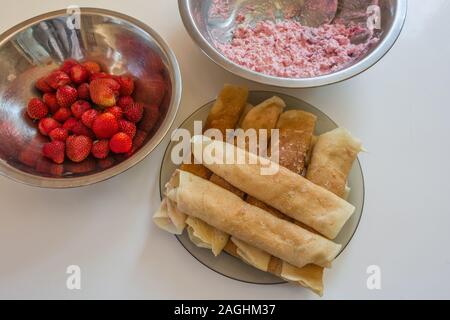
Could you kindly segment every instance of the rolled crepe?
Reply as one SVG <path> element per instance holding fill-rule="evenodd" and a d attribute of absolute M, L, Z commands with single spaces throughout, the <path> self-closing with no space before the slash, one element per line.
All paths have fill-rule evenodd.
<path fill-rule="evenodd" d="M 230 237 L 225 233 L 217 229 L 212 227 L 198 218 L 189 217 L 186 221 L 188 233 L 190 240 L 197 246 L 202 248 L 211 249 L 215 256 L 221 255 L 220 254 L 226 245 Z"/>
<path fill-rule="evenodd" d="M 205 127 L 205 130 L 214 128 L 215 129 L 219 129 L 225 138 L 227 128 L 228 129 L 234 129 L 240 119 L 246 105 L 249 93 L 247 88 L 226 84 L 216 100 L 208 116 Z"/>
<path fill-rule="evenodd" d="M 362 143 L 353 137 L 347 129 L 339 128 L 321 135 L 318 139 L 314 147 L 311 160 L 306 175 L 307 179 L 318 185 L 323 187 L 332 192 L 340 197 L 345 197 L 347 180 L 354 161 L 356 160 L 358 153 L 362 151 Z"/>
<path fill-rule="evenodd" d="M 237 188 L 278 210 L 290 217 L 307 225 L 330 239 L 334 239 L 355 210 L 354 206 L 332 193 L 283 167 L 279 166 L 278 171 L 271 175 L 262 175 L 263 170 L 263 164 L 269 161 L 224 142 L 216 141 L 197 135 L 193 140 L 193 144 L 203 144 L 203 164 L 213 172 L 224 179 Z M 234 163 L 236 158 L 248 159 L 245 164 L 237 164 L 231 165 L 225 163 Z M 276 163 L 271 163 L 272 166 L 277 167 Z M 215 152 L 207 152 L 212 150 Z"/>
<path fill-rule="evenodd" d="M 280 98 L 275 96 L 265 101 L 251 109 L 247 114 L 241 124 L 241 128 L 245 131 L 246 130 L 253 129 L 257 130 L 264 129 L 268 131 L 267 137 L 270 138 L 271 130 L 275 128 L 278 120 L 283 110 L 286 106 L 284 101 Z"/>
<path fill-rule="evenodd" d="M 332 262 L 342 247 L 320 236 L 303 229 L 294 224 L 278 218 L 263 210 L 248 204 L 232 193 L 208 181 L 186 172 L 178 170 L 174 177 L 174 189 L 168 190 L 167 197 L 177 204 L 177 209 L 190 216 L 195 217 L 220 230 L 250 245 L 268 253 L 300 268 L 308 264 L 314 264 L 325 267 L 330 267 Z"/>
<path fill-rule="evenodd" d="M 305 168 L 307 156 L 311 146 L 311 142 L 317 119 L 315 115 L 307 112 L 296 110 L 292 110 L 283 113 L 278 120 L 277 127 L 279 130 L 279 164 L 297 174 L 302 174 Z"/>
<path fill-rule="evenodd" d="M 182 234 L 186 226 L 186 215 L 182 213 L 178 212 L 178 210 L 169 204 L 171 200 L 164 198 L 159 208 L 153 217 L 154 223 L 160 228 L 170 233 L 180 235 Z M 173 211 L 170 213 L 171 209 Z M 170 209 L 169 211 L 169 205 Z"/>

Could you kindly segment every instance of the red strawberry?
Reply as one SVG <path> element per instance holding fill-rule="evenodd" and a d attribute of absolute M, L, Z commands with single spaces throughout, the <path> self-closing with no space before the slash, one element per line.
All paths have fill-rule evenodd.
<path fill-rule="evenodd" d="M 134 81 L 131 77 L 127 76 L 118 76 L 114 78 L 120 85 L 120 95 L 123 96 L 131 96 L 134 91 Z"/>
<path fill-rule="evenodd" d="M 63 64 L 59 69 L 67 74 L 69 74 L 71 70 L 74 66 L 79 65 L 79 64 L 76 60 L 72 59 L 66 59 Z"/>
<path fill-rule="evenodd" d="M 81 119 L 82 115 L 87 111 L 91 109 L 92 109 L 90 103 L 86 101 L 82 100 L 80 100 L 71 105 L 71 111 L 74 117 L 78 119 Z"/>
<path fill-rule="evenodd" d="M 35 85 L 36 88 L 43 93 L 50 93 L 54 92 L 54 89 L 48 85 L 46 81 L 46 77 L 41 77 L 43 78 L 38 79 Z"/>
<path fill-rule="evenodd" d="M 61 87 L 65 86 L 71 83 L 70 77 L 65 72 L 58 70 L 56 70 L 51 73 L 45 80 L 49 86 L 53 88 L 53 89 L 57 89 Z"/>
<path fill-rule="evenodd" d="M 132 122 L 137 123 L 142 119 L 144 111 L 144 107 L 143 104 L 139 103 L 134 103 L 130 105 L 129 105 L 124 108 L 124 112 L 125 116 L 128 120 Z"/>
<path fill-rule="evenodd" d="M 71 117 L 65 121 L 62 127 L 70 132 L 73 132 L 73 130 L 77 125 L 79 121 L 76 119 Z"/>
<path fill-rule="evenodd" d="M 111 138 L 110 143 L 110 147 L 111 151 L 118 154 L 127 153 L 132 150 L 132 139 L 126 134 L 122 132 L 116 134 Z"/>
<path fill-rule="evenodd" d="M 82 62 L 82 66 L 86 68 L 89 72 L 90 74 L 94 74 L 99 73 L 101 72 L 101 68 L 99 64 L 93 61 L 87 61 L 83 63 Z"/>
<path fill-rule="evenodd" d="M 77 84 L 81 84 L 89 80 L 90 74 L 89 72 L 84 66 L 80 65 L 74 65 L 70 71 L 70 77 L 73 82 Z"/>
<path fill-rule="evenodd" d="M 95 138 L 95 136 L 91 129 L 87 127 L 79 120 L 78 120 L 73 127 L 71 131 L 76 135 L 81 135 L 89 137 L 93 139 Z"/>
<path fill-rule="evenodd" d="M 65 123 L 72 115 L 72 114 L 69 108 L 60 108 L 55 114 L 54 112 L 53 118 L 57 121 L 61 123 Z"/>
<path fill-rule="evenodd" d="M 64 142 L 58 141 L 53 141 L 49 143 L 46 143 L 43 147 L 43 155 L 48 158 L 52 160 L 57 164 L 60 164 L 64 162 L 65 154 L 65 146 Z"/>
<path fill-rule="evenodd" d="M 47 136 L 53 130 L 61 127 L 61 124 L 52 118 L 44 118 L 39 121 L 38 128 L 41 134 Z"/>
<path fill-rule="evenodd" d="M 61 107 L 65 107 L 69 108 L 72 104 L 76 102 L 78 98 L 78 93 L 76 89 L 70 86 L 66 85 L 67 86 L 63 86 L 58 89 L 56 95 L 58 103 Z"/>
<path fill-rule="evenodd" d="M 91 82 L 98 79 L 103 79 L 112 78 L 112 76 L 104 72 L 100 72 L 96 73 L 93 73 L 90 77 L 89 81 Z"/>
<path fill-rule="evenodd" d="M 98 114 L 99 114 L 97 110 L 93 109 L 90 109 L 83 113 L 81 120 L 84 125 L 89 128 L 92 128 L 92 125 L 94 121 Z"/>
<path fill-rule="evenodd" d="M 27 109 L 27 112 L 30 118 L 35 119 L 41 119 L 45 117 L 48 114 L 49 110 L 48 106 L 41 100 L 38 98 L 34 98 L 29 101 Z"/>
<path fill-rule="evenodd" d="M 51 113 L 54 113 L 58 111 L 60 107 L 57 101 L 56 96 L 55 94 L 51 93 L 45 93 L 43 96 L 43 100 L 46 105 L 48 106 Z"/>
<path fill-rule="evenodd" d="M 60 141 L 65 142 L 69 135 L 69 133 L 67 129 L 61 128 L 54 128 L 49 134 L 50 139 L 53 141 Z"/>
<path fill-rule="evenodd" d="M 81 162 L 86 159 L 89 155 L 91 151 L 92 145 L 92 139 L 86 136 L 77 136 L 69 136 L 66 141 L 66 153 L 69 159 L 77 163 Z"/>
<path fill-rule="evenodd" d="M 122 119 L 121 118 L 118 122 L 119 126 L 119 131 L 125 133 L 133 139 L 135 137 L 137 128 L 135 124 L 129 121 Z"/>
<path fill-rule="evenodd" d="M 107 112 L 112 113 L 116 118 L 118 120 L 123 118 L 123 111 L 120 107 L 116 106 L 108 108 L 104 111 Z"/>
<path fill-rule="evenodd" d="M 144 131 L 149 132 L 154 128 L 158 121 L 160 117 L 160 109 L 158 105 L 149 105 L 151 106 L 146 106 L 143 119 L 141 121 L 139 128 Z"/>
<path fill-rule="evenodd" d="M 110 138 L 119 131 L 119 128 L 118 123 L 116 118 L 113 114 L 109 113 L 104 113 L 98 116 L 97 116 L 93 123 L 92 128 L 94 132 L 98 139 L 108 139 Z"/>
<path fill-rule="evenodd" d="M 98 79 L 90 82 L 90 95 L 93 102 L 98 105 L 104 107 L 111 107 L 116 105 L 119 89 L 120 91 L 120 86 L 118 82 L 112 79 Z"/>
<path fill-rule="evenodd" d="M 110 151 L 109 144 L 109 140 L 99 140 L 93 144 L 91 152 L 94 157 L 98 159 L 104 159 L 108 157 Z"/>
<path fill-rule="evenodd" d="M 129 105 L 134 103 L 134 101 L 132 97 L 130 96 L 123 96 L 121 97 L 120 97 L 117 103 L 117 104 L 120 108 L 124 108 Z"/>
<path fill-rule="evenodd" d="M 84 83 L 80 85 L 77 90 L 78 91 L 78 95 L 79 99 L 86 100 L 90 100 L 90 96 L 89 85 L 88 83 Z"/>
<path fill-rule="evenodd" d="M 141 130 L 137 130 L 136 134 L 133 140 L 133 146 L 132 150 L 127 153 L 126 156 L 129 157 L 133 155 L 144 143 L 147 137 L 147 133 L 146 132 Z"/>

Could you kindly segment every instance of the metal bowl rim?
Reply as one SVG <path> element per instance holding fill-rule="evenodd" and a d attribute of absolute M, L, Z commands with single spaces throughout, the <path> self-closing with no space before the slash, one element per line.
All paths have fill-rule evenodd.
<path fill-rule="evenodd" d="M 203 37 L 197 26 L 194 22 L 192 12 L 190 12 L 188 4 L 190 0 L 178 0 L 179 10 L 185 28 L 193 40 L 200 48 L 213 62 L 232 73 L 243 78 L 259 83 L 282 88 L 311 88 L 329 85 L 347 80 L 356 76 L 369 69 L 382 59 L 390 50 L 394 45 L 400 35 L 406 20 L 407 10 L 407 0 L 397 0 L 396 11 L 392 25 L 389 31 L 381 42 L 377 46 L 374 50 L 361 60 L 349 67 L 333 73 L 321 76 L 309 78 L 286 78 L 267 75 L 247 69 L 231 61 L 225 57 L 208 41 Z"/>
<path fill-rule="evenodd" d="M 0 161 L 0 174 L 5 176 L 17 182 L 36 187 L 61 189 L 66 188 L 73 188 L 91 185 L 97 183 L 110 179 L 128 170 L 146 158 L 154 149 L 160 145 L 172 126 L 178 112 L 181 100 L 182 90 L 182 81 L 180 69 L 175 55 L 163 38 L 153 29 L 144 23 L 130 16 L 114 11 L 98 8 L 80 7 L 81 14 L 109 16 L 123 20 L 139 28 L 153 38 L 167 58 L 174 83 L 173 84 L 171 101 L 168 110 L 173 112 L 167 114 L 161 126 L 152 138 L 138 152 L 128 159 L 111 168 L 87 176 L 68 178 L 52 178 L 34 175 L 20 170 L 11 166 L 4 161 Z M 16 25 L 0 35 L 0 47 L 7 41 L 18 33 L 31 26 L 42 21 L 63 16 L 68 13 L 65 9 L 50 12 L 36 16 Z"/>

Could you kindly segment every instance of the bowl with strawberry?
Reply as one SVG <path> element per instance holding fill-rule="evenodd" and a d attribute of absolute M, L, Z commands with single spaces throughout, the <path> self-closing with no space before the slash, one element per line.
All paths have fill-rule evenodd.
<path fill-rule="evenodd" d="M 181 96 L 181 76 L 175 56 L 163 39 L 150 27 L 135 19 L 119 13 L 101 9 L 87 8 L 74 8 L 44 14 L 19 24 L 0 36 L 0 73 L 5 76 L 0 79 L 0 173 L 17 181 L 34 186 L 53 188 L 64 188 L 84 186 L 106 180 L 127 170 L 148 156 L 168 133 L 177 113 Z"/>

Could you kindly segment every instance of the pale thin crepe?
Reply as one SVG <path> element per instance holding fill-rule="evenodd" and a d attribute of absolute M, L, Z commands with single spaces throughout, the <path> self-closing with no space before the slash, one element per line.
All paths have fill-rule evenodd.
<path fill-rule="evenodd" d="M 217 229 L 212 227 L 198 218 L 189 217 L 186 221 L 188 228 L 187 228 L 189 237 L 192 242 L 199 247 L 204 248 L 211 249 L 215 256 L 221 255 L 220 254 L 226 245 L 230 237 L 225 233 Z"/>
<path fill-rule="evenodd" d="M 236 253 L 243 261 L 256 268 L 262 271 L 267 272 L 271 258 L 271 255 L 259 249 L 249 245 L 246 243 L 236 238 L 232 237 L 231 240 L 236 246 Z"/>
<path fill-rule="evenodd" d="M 313 291 L 320 296 L 322 296 L 324 288 L 323 285 L 323 268 L 318 267 L 314 265 L 308 265 L 302 268 L 298 268 L 289 264 L 290 263 L 283 262 L 280 276 L 287 281 L 298 283 L 305 287 L 309 288 Z"/>
<path fill-rule="evenodd" d="M 345 197 L 347 180 L 352 166 L 358 155 L 362 150 L 362 142 L 352 136 L 347 129 L 339 128 L 322 135 L 320 135 L 314 147 L 311 160 L 307 172 L 307 179 L 318 185 L 323 187 L 332 192 L 340 197 Z"/>
<path fill-rule="evenodd" d="M 272 175 L 262 175 L 263 170 L 263 164 L 269 161 L 224 142 L 212 140 L 202 136 L 195 136 L 192 144 L 202 144 L 203 150 L 214 150 L 214 152 L 203 152 L 204 165 L 213 172 L 221 177 L 237 188 L 278 210 L 290 217 L 307 225 L 330 239 L 334 239 L 355 210 L 354 206 L 334 194 L 281 166 L 277 172 Z M 232 163 L 236 157 L 250 160 L 243 164 L 228 165 L 223 163 Z M 277 167 L 276 163 L 271 163 L 272 166 Z"/>
<path fill-rule="evenodd" d="M 186 172 L 177 170 L 174 179 L 179 185 L 172 190 L 168 190 L 167 197 L 177 204 L 178 210 L 190 216 L 195 217 L 220 230 L 234 237 L 300 268 L 308 264 L 315 264 L 328 268 L 340 250 L 341 246 L 301 228 L 294 224 L 277 218 L 261 209 L 250 205 L 234 194 L 208 181 Z"/>
<path fill-rule="evenodd" d="M 172 234 L 174 234 L 181 235 L 184 229 L 185 228 L 181 229 L 175 225 L 171 218 L 169 217 L 168 208 L 168 199 L 164 198 L 159 208 L 155 214 L 154 213 L 153 219 L 154 223 L 160 228 Z"/>

